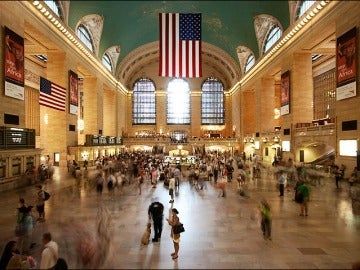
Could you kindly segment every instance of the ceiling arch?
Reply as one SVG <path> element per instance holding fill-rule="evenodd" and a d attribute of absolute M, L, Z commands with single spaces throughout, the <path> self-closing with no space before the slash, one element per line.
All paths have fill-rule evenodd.
<path fill-rule="evenodd" d="M 117 64 L 122 62 L 125 57 L 134 50 L 142 46 L 159 40 L 158 21 L 158 14 L 163 12 L 184 13 L 202 13 L 202 41 L 222 49 L 239 65 L 237 53 L 237 47 L 241 45 L 249 48 L 255 54 L 255 58 L 259 57 L 258 41 L 255 33 L 254 24 L 254 18 L 258 15 L 263 14 L 267 14 L 277 19 L 285 30 L 290 25 L 289 12 L 289 1 L 179 1 L 175 0 L 173 1 L 70 1 L 68 16 L 68 24 L 73 30 L 82 18 L 90 14 L 98 14 L 104 18 L 103 29 L 99 47 L 98 58 L 110 47 L 116 45 L 121 46 L 121 53 Z"/>
<path fill-rule="evenodd" d="M 203 42 L 202 47 L 203 78 L 203 79 L 209 76 L 214 76 L 219 78 L 223 83 L 225 89 L 230 89 L 240 78 L 241 73 L 239 65 L 235 61 L 234 59 L 221 49 L 213 45 Z M 153 74 L 158 72 L 159 44 L 157 41 L 143 45 L 128 54 L 119 65 L 116 72 L 116 78 L 130 90 L 135 80 L 138 78 L 140 69 L 143 73 L 147 66 L 151 66 Z M 141 74 L 144 76 L 148 76 L 148 74 Z"/>

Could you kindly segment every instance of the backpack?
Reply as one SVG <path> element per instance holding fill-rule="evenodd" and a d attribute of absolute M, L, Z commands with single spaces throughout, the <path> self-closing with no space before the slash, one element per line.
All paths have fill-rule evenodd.
<path fill-rule="evenodd" d="M 44 191 L 44 201 L 47 201 L 50 197 L 51 196 L 48 192 Z"/>

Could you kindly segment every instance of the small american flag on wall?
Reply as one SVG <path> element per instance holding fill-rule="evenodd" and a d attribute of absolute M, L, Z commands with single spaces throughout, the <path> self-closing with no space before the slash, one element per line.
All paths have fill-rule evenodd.
<path fill-rule="evenodd" d="M 66 89 L 60 86 L 55 84 L 48 80 L 42 77 L 40 77 L 40 93 L 39 104 L 45 106 L 58 110 L 63 111 L 65 111 L 66 107 Z"/>
<path fill-rule="evenodd" d="M 159 76 L 168 77 L 182 77 L 186 78 L 197 77 L 202 77 L 201 48 L 201 14 L 164 13 L 159 13 L 159 34 L 160 48 L 159 57 Z"/>

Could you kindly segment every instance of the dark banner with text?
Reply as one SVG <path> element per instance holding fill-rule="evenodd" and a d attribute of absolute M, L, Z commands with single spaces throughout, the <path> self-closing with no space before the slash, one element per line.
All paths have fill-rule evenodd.
<path fill-rule="evenodd" d="M 5 42 L 5 95 L 18 99 L 24 100 L 24 38 L 18 35 L 7 27 L 4 28 Z"/>
<path fill-rule="evenodd" d="M 337 75 L 337 79 L 336 100 L 340 100 L 356 96 L 356 57 L 357 53 L 356 46 L 356 29 L 355 27 L 350 30 L 338 38 L 337 39 L 336 61 Z"/>

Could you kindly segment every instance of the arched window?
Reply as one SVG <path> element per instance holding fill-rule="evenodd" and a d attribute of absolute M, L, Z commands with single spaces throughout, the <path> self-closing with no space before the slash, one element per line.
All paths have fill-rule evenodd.
<path fill-rule="evenodd" d="M 103 56 L 102 61 L 102 62 L 106 68 L 112 72 L 113 70 L 111 59 L 109 55 L 105 53 Z"/>
<path fill-rule="evenodd" d="M 202 86 L 201 113 L 201 123 L 205 125 L 217 125 L 224 124 L 224 95 L 223 84 L 216 78 L 210 77 L 204 82 Z"/>
<path fill-rule="evenodd" d="M 306 0 L 302 1 L 298 1 L 297 5 L 296 18 L 297 19 L 299 19 L 316 1 L 312 0 Z"/>
<path fill-rule="evenodd" d="M 57 16 L 63 20 L 63 18 L 64 20 L 62 11 L 59 1 L 53 0 L 45 0 L 44 2 Z"/>
<path fill-rule="evenodd" d="M 263 50 L 264 53 L 268 51 L 278 40 L 281 36 L 282 35 L 282 31 L 280 27 L 278 25 L 274 25 L 269 32 L 265 40 Z"/>
<path fill-rule="evenodd" d="M 94 50 L 93 41 L 89 32 L 86 27 L 82 24 L 80 24 L 77 29 L 77 35 L 86 46 L 93 52 L 94 52 Z"/>
<path fill-rule="evenodd" d="M 174 79 L 169 82 L 167 89 L 167 124 L 190 124 L 190 92 L 189 83 L 183 79 Z"/>
<path fill-rule="evenodd" d="M 252 54 L 248 56 L 245 66 L 244 71 L 245 73 L 249 71 L 251 67 L 255 64 L 255 58 L 253 54 Z"/>
<path fill-rule="evenodd" d="M 150 79 L 146 78 L 141 78 L 134 83 L 133 92 L 132 109 L 133 121 L 133 125 L 142 124 L 156 124 L 156 113 L 155 84 Z"/>

